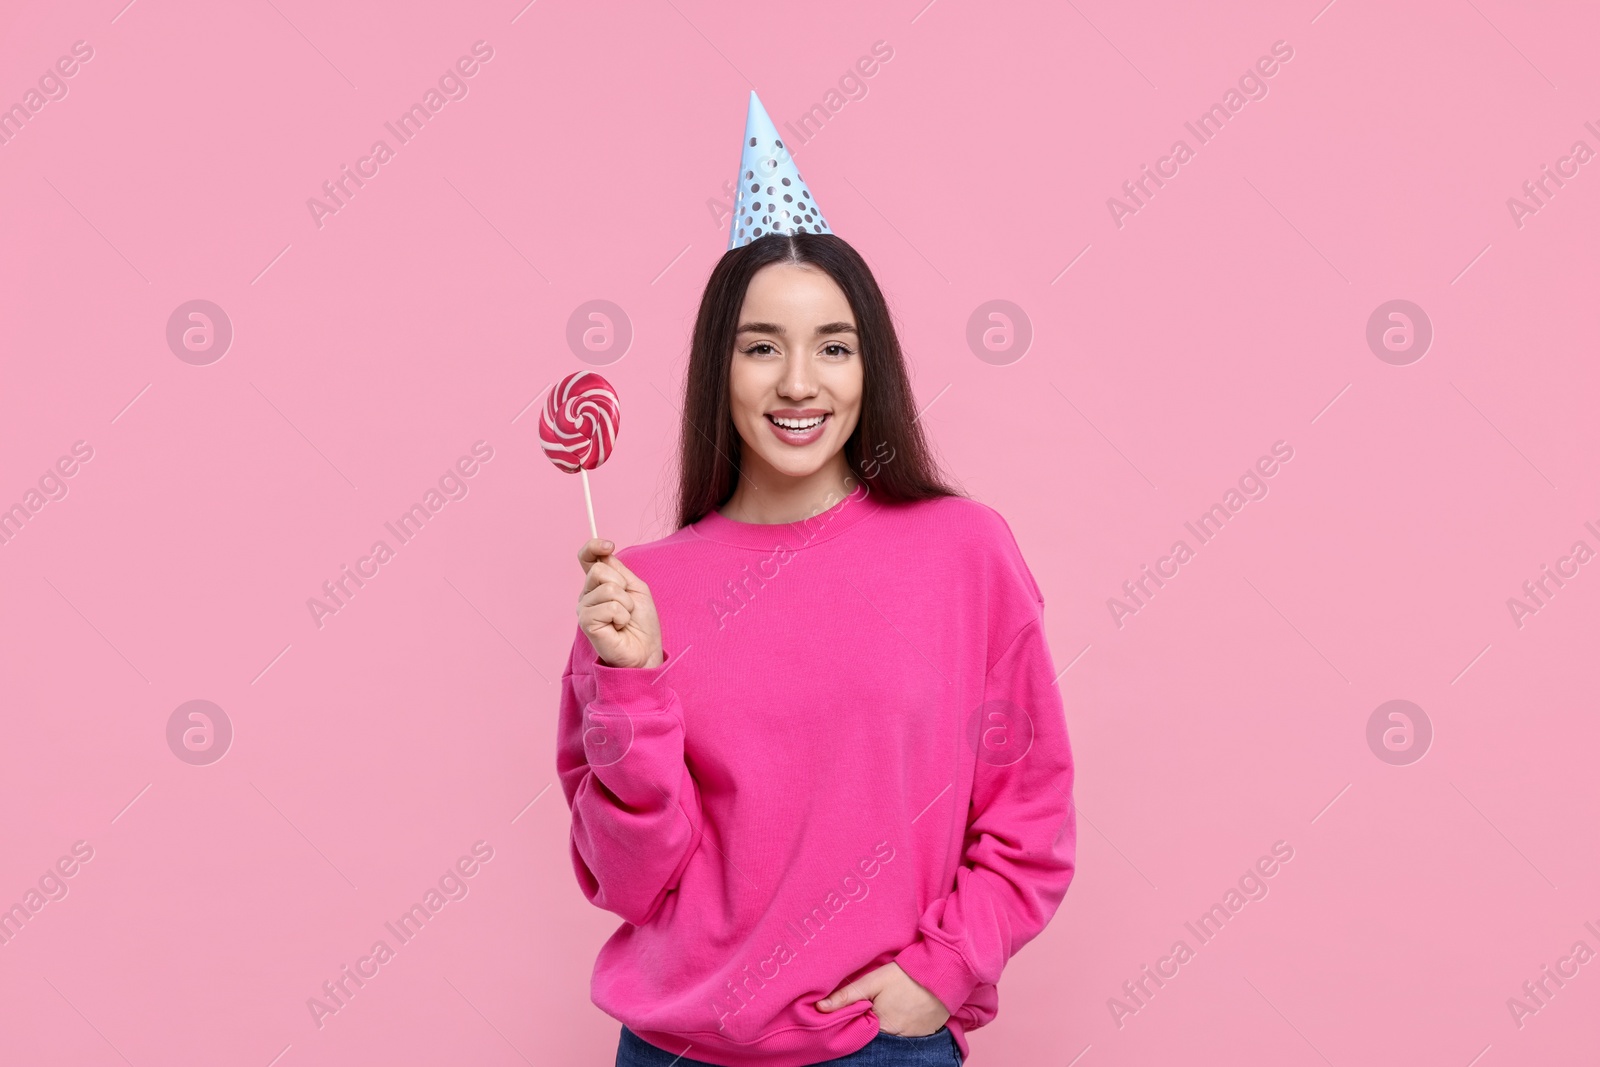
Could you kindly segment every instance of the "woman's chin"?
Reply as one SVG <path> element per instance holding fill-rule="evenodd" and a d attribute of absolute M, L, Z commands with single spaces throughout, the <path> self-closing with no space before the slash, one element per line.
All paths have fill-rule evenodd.
<path fill-rule="evenodd" d="M 828 457 L 822 455 L 822 449 L 816 449 L 816 458 L 793 455 L 781 456 L 764 456 L 773 472 L 784 477 L 798 480 L 813 476 L 822 469 Z"/>
<path fill-rule="evenodd" d="M 764 439 L 754 446 L 747 437 L 742 443 L 747 457 L 753 453 L 760 458 L 760 465 L 772 473 L 787 478 L 805 478 L 822 469 L 830 460 L 835 450 L 830 450 L 830 437 L 826 436 L 808 445 L 795 446 Z"/>

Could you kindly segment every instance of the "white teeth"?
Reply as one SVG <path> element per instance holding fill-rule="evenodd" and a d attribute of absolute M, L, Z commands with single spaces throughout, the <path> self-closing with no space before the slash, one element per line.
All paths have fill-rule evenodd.
<path fill-rule="evenodd" d="M 815 427 L 821 424 L 827 416 L 821 416 L 805 419 L 782 418 L 773 416 L 771 420 L 781 427 L 795 431 L 804 431 Z"/>

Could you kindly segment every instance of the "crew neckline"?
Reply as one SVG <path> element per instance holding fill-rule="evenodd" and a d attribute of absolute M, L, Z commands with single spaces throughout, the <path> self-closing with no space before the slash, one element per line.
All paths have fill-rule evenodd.
<path fill-rule="evenodd" d="M 729 519 L 714 510 L 689 527 L 701 539 L 746 548 L 773 550 L 781 544 L 791 550 L 799 550 L 833 539 L 882 509 L 877 497 L 862 484 L 859 492 L 849 493 L 833 506 L 806 519 L 783 523 L 755 523 Z"/>

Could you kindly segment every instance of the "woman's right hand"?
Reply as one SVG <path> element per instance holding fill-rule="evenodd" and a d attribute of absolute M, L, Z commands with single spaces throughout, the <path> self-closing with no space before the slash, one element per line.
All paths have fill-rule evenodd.
<path fill-rule="evenodd" d="M 665 660 L 659 619 L 648 586 L 615 556 L 613 543 L 603 539 L 592 539 L 583 545 L 578 559 L 587 575 L 576 609 L 580 628 L 590 641 L 601 661 L 612 667 L 654 668 Z"/>

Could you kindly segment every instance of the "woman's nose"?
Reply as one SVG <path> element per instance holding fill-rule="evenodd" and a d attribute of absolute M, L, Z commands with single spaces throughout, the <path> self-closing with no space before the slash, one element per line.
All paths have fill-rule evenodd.
<path fill-rule="evenodd" d="M 790 357 L 785 366 L 779 390 L 784 396 L 793 398 L 813 395 L 817 389 L 815 372 L 809 359 L 801 354 Z"/>

